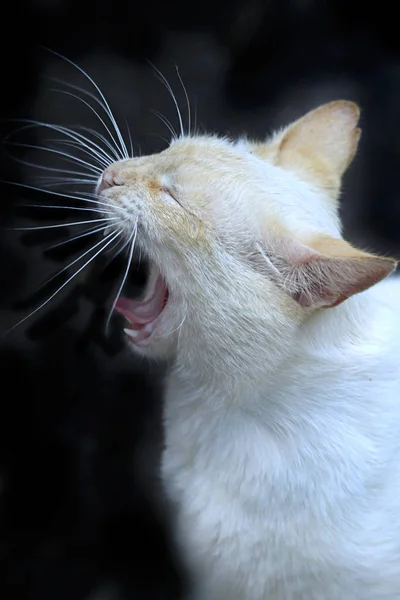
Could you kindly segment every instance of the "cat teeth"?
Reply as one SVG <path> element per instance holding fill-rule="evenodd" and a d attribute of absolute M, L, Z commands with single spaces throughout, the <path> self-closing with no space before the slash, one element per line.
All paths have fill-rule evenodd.
<path fill-rule="evenodd" d="M 125 330 L 123 330 L 127 336 L 133 338 L 133 339 L 137 338 L 139 331 L 126 328 L 123 329 Z"/>
<path fill-rule="evenodd" d="M 154 329 L 154 327 L 153 323 L 147 323 L 144 327 L 139 330 L 137 330 L 126 328 L 123 329 L 124 333 L 129 337 L 133 339 L 137 339 L 138 335 L 141 333 L 146 332 L 147 336 L 144 337 L 148 338 L 152 333 Z"/>

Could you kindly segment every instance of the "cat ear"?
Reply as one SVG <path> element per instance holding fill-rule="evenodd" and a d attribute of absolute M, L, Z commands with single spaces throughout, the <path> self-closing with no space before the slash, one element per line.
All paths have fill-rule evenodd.
<path fill-rule="evenodd" d="M 351 296 L 365 290 L 380 281 L 393 272 L 397 265 L 396 260 L 389 258 L 368 253 L 355 248 L 344 240 L 322 235 L 311 240 L 309 244 L 305 244 L 292 238 L 288 238 L 284 241 L 275 242 L 269 246 L 261 243 L 258 248 L 265 262 L 271 278 L 302 306 L 311 308 L 332 307 L 336 306 Z"/>
<path fill-rule="evenodd" d="M 327 191 L 331 197 L 336 198 L 339 192 L 342 175 L 350 164 L 356 152 L 361 130 L 356 128 L 360 113 L 359 107 L 355 103 L 347 101 L 335 101 L 324 105 L 310 112 L 289 126 L 271 140 L 270 144 L 262 145 L 255 148 L 254 153 L 272 161 L 281 167 L 296 171 L 301 176 Z"/>

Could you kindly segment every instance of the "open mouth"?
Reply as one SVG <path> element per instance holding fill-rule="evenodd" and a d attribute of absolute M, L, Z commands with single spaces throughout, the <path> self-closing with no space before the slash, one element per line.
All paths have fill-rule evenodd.
<path fill-rule="evenodd" d="M 157 321 L 164 310 L 167 303 L 169 294 L 167 286 L 157 266 L 151 262 L 149 278 L 146 287 L 145 296 L 143 300 L 139 301 L 133 300 L 123 296 L 120 296 L 115 306 L 115 310 L 123 316 L 129 321 L 129 326 L 123 330 L 131 340 L 138 346 L 146 346 L 156 326 Z"/>

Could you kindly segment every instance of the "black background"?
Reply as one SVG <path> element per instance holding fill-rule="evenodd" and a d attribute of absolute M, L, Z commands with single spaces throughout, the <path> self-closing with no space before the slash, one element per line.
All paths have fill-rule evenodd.
<path fill-rule="evenodd" d="M 263 136 L 323 102 L 344 97 L 361 103 L 363 133 L 359 153 L 345 180 L 342 203 L 346 236 L 367 248 L 400 256 L 398 179 L 400 143 L 400 67 L 397 19 L 391 2 L 300 0 L 205 0 L 201 2 L 149 0 L 135 1 L 33 0 L 26 3 L 10 2 L 2 21 L 1 52 L 2 141 L 17 125 L 8 119 L 29 118 L 65 124 L 82 124 L 99 129 L 93 114 L 79 101 L 51 91 L 48 76 L 90 89 L 90 84 L 71 66 L 42 48 L 57 50 L 89 72 L 107 96 L 123 129 L 126 115 L 136 151 L 151 152 L 164 148 L 168 131 L 150 110 L 158 110 L 177 126 L 172 100 L 154 73 L 149 60 L 168 78 L 186 119 L 184 94 L 175 70 L 177 64 L 200 127 L 223 134 Z M 162 518 L 163 499 L 158 487 L 157 468 L 160 445 L 160 394 L 162 367 L 145 365 L 122 348 L 121 323 L 115 316 L 108 337 L 103 330 L 111 291 L 122 266 L 116 260 L 107 267 L 100 259 L 53 301 L 1 340 L 0 470 L 0 597 L 8 600 L 18 595 L 30 600 L 103 600 L 178 598 L 184 582 L 178 562 L 171 551 L 168 518 Z M 46 247 L 73 233 L 65 228 L 37 234 L 3 231 L 0 238 L 0 328 L 4 332 L 56 291 L 52 286 L 36 291 L 45 280 L 89 247 L 88 243 L 62 246 L 62 251 L 45 252 Z M 2 183 L 0 216 L 5 227 L 61 222 L 58 211 L 33 209 L 22 214 L 16 203 L 58 199 Z M 6 140 L 1 149 L 1 179 L 35 185 L 37 172 L 8 157 L 18 150 Z M 25 148 L 17 157 L 52 166 L 55 159 Z M 28 130 L 17 138 L 24 143 L 45 144 L 43 130 Z M 141 282 L 140 270 L 131 284 Z M 73 210 L 63 219 L 76 219 Z"/>

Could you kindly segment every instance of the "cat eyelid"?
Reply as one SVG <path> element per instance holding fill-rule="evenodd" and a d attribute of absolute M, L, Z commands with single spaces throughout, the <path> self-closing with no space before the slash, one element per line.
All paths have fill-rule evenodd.
<path fill-rule="evenodd" d="M 180 204 L 173 192 L 171 191 L 170 187 L 164 186 L 161 187 L 161 192 L 166 194 L 172 198 L 176 203 Z"/>

